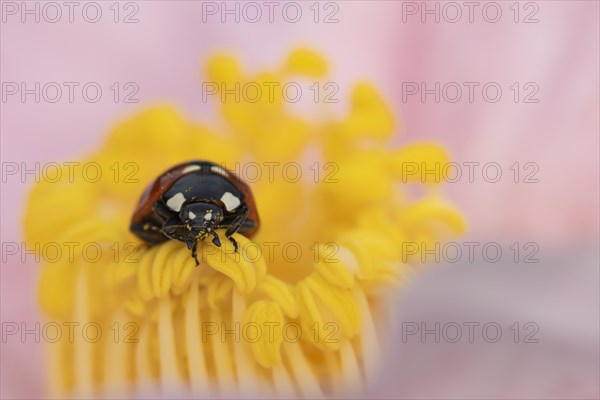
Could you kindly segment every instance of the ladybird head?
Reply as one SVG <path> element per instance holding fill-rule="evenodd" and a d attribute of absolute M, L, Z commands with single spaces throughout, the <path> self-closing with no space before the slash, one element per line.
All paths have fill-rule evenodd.
<path fill-rule="evenodd" d="M 212 230 L 213 228 L 221 223 L 223 219 L 223 212 L 220 206 L 210 203 L 198 202 L 185 205 L 180 212 L 180 218 L 186 225 L 190 231 L 191 234 L 197 237 L 204 236 Z"/>

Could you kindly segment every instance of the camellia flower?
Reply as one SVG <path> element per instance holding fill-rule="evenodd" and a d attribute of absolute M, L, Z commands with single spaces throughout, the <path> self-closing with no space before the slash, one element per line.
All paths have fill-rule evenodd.
<path fill-rule="evenodd" d="M 279 90 L 255 100 L 226 95 L 220 105 L 226 128 L 217 133 L 187 119 L 166 105 L 149 109 L 117 125 L 102 148 L 84 160 L 97 174 L 73 178 L 65 168 L 59 182 L 42 182 L 33 188 L 25 218 L 26 239 L 45 251 L 39 291 L 40 302 L 49 319 L 70 333 L 49 341 L 48 366 L 52 393 L 59 396 L 157 395 L 159 389 L 168 394 L 215 397 L 258 395 L 316 397 L 361 393 L 377 377 L 377 367 L 386 344 L 385 330 L 389 323 L 390 296 L 410 275 L 420 260 L 418 251 L 407 252 L 403 243 L 431 244 L 462 232 L 465 225 L 459 213 L 440 198 L 435 182 L 421 182 L 420 176 L 403 177 L 403 164 L 418 163 L 433 168 L 449 161 L 444 150 L 432 143 L 421 143 L 391 150 L 388 142 L 397 128 L 391 111 L 371 84 L 361 82 L 352 90 L 348 114 L 342 118 L 321 115 L 313 120 L 297 116 Z M 250 183 L 261 219 L 261 230 L 251 241 L 239 233 L 234 236 L 241 249 L 237 254 L 227 239 L 219 249 L 207 240 L 200 245 L 201 265 L 197 267 L 184 243 L 171 240 L 150 248 L 129 232 L 130 217 L 144 187 L 170 166 L 193 158 L 211 160 L 237 172 L 253 165 L 260 175 Z M 208 63 L 207 78 L 219 90 L 252 83 L 275 85 L 300 80 L 321 82 L 327 75 L 327 64 L 320 55 L 299 48 L 274 72 L 262 72 L 250 77 L 230 55 L 217 56 Z M 410 197 L 405 177 L 425 187 L 420 198 Z M 53 242 L 61 253 L 50 254 Z"/>

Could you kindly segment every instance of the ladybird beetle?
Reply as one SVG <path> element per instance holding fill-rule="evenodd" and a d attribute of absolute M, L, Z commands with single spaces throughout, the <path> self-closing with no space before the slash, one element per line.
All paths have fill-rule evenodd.
<path fill-rule="evenodd" d="M 221 247 L 220 239 L 215 229 L 226 229 L 225 235 L 232 243 L 236 252 L 238 251 L 238 244 L 232 236 L 237 231 L 250 239 L 258 230 L 260 221 L 251 191 L 248 185 L 234 174 L 217 164 L 209 161 L 196 160 L 179 164 L 167 170 L 147 186 L 140 199 L 132 217 L 130 229 L 136 236 L 151 245 L 174 239 L 184 242 L 192 252 L 192 256 L 198 266 L 197 252 L 198 240 L 204 240 L 209 234 L 213 237 L 212 241 L 216 246 Z"/>

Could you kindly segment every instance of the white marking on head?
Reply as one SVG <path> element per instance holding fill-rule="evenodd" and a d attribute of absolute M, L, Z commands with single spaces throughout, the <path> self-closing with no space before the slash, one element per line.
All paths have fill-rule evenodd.
<path fill-rule="evenodd" d="M 227 211 L 231 211 L 237 208 L 241 203 L 240 199 L 239 199 L 229 192 L 225 192 L 222 196 L 220 200 L 223 202 L 227 210 Z"/>
<path fill-rule="evenodd" d="M 186 199 L 185 198 L 183 194 L 184 193 L 179 192 L 169 199 L 167 200 L 166 205 L 171 209 L 174 211 L 179 212 L 181 209 L 182 204 L 184 203 Z"/>
<path fill-rule="evenodd" d="M 196 214 L 191 211 L 188 214 L 188 215 L 190 219 L 194 219 L 196 218 Z"/>
<path fill-rule="evenodd" d="M 200 166 L 196 165 L 189 165 L 182 170 L 182 174 L 185 174 L 193 171 L 200 170 L 201 168 Z"/>
<path fill-rule="evenodd" d="M 204 215 L 204 219 L 207 220 L 211 220 L 212 218 L 212 211 L 210 210 Z"/>
<path fill-rule="evenodd" d="M 215 166 L 211 166 L 211 171 L 218 174 L 223 176 L 227 178 L 229 175 L 227 171 L 221 167 L 219 166 L 213 165 Z"/>

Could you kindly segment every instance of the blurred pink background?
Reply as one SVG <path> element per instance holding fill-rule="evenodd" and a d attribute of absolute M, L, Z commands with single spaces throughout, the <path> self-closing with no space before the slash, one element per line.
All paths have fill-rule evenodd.
<path fill-rule="evenodd" d="M 465 214 L 470 226 L 467 240 L 539 243 L 539 265 L 452 265 L 428 271 L 399 302 L 402 306 L 396 317 L 435 321 L 442 307 L 446 320 L 538 320 L 541 344 L 536 348 L 475 346 L 427 348 L 399 345 L 381 384 L 372 396 L 439 398 L 598 397 L 599 75 L 599 3 L 594 1 L 548 1 L 519 3 L 519 22 L 515 23 L 512 2 L 499 2 L 503 15 L 497 23 L 487 22 L 482 14 L 485 2 L 475 9 L 471 23 L 465 6 L 460 22 L 434 21 L 434 15 L 408 14 L 411 6 L 423 7 L 425 3 L 381 1 L 336 2 L 338 23 L 315 23 L 307 2 L 299 2 L 305 16 L 297 23 L 288 23 L 275 12 L 275 23 L 269 23 L 265 14 L 259 23 L 220 21 L 218 14 L 202 21 L 202 2 L 139 1 L 135 24 L 115 23 L 108 3 L 101 2 L 103 15 L 98 23 L 85 22 L 78 7 L 70 24 L 66 7 L 59 23 L 37 22 L 30 15 L 24 24 L 2 1 L 1 52 L 1 82 L 99 82 L 105 91 L 99 103 L 87 103 L 78 96 L 73 104 L 63 99 L 57 103 L 22 101 L 14 95 L 1 102 L 1 162 L 45 163 L 72 160 L 92 151 L 116 122 L 149 105 L 166 102 L 177 105 L 187 116 L 218 127 L 216 103 L 202 103 L 200 69 L 211 54 L 230 50 L 251 70 L 276 67 L 293 47 L 304 45 L 321 52 L 330 62 L 330 80 L 339 83 L 341 107 L 353 83 L 363 78 L 376 84 L 395 111 L 403 129 L 393 142 L 397 145 L 431 139 L 448 147 L 455 162 L 499 163 L 507 175 L 512 164 L 537 163 L 539 183 L 513 183 L 511 174 L 492 184 L 476 176 L 476 182 L 447 183 L 443 191 Z M 42 396 L 41 344 L 2 343 L 2 398 Z M 1 265 L 2 321 L 39 321 L 35 290 L 37 275 L 36 265 L 17 263 L 14 258 Z M 459 102 L 420 100 L 418 95 L 403 99 L 403 82 L 427 83 L 470 82 L 497 82 L 504 91 L 498 103 L 486 102 L 476 89 L 474 103 L 466 101 L 466 88 Z M 1 241 L 21 241 L 22 207 L 31 184 L 10 176 L 1 186 Z M 138 104 L 114 103 L 107 88 L 114 82 L 139 84 Z M 514 102 L 510 85 L 519 82 L 521 100 L 528 92 L 523 86 L 530 81 L 538 85 L 537 103 Z M 534 10 L 538 23 L 522 22 Z M 134 9 L 121 9 L 120 19 Z M 468 360 L 456 369 L 456 359 Z M 559 381 L 556 385 L 544 385 L 545 380 Z M 321 9 L 321 19 L 332 9 Z"/>

